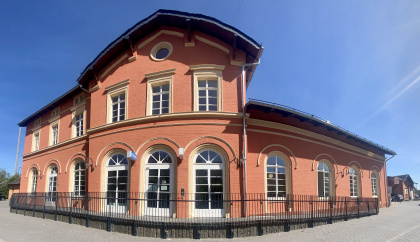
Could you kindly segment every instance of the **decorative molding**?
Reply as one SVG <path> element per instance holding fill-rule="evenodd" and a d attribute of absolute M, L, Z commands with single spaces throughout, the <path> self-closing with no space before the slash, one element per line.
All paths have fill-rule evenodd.
<path fill-rule="evenodd" d="M 378 162 L 383 163 L 383 162 L 373 158 L 372 157 L 364 156 L 360 154 L 343 149 L 330 145 L 320 142 L 304 138 L 300 137 L 297 137 L 293 135 L 284 134 L 282 133 L 269 131 L 254 129 L 249 129 L 248 127 L 247 131 L 251 132 L 255 132 L 260 133 L 270 134 L 292 138 L 305 141 L 312 143 L 318 144 L 324 146 L 338 150 L 351 154 L 356 155 L 360 157 L 372 160 Z"/>
<path fill-rule="evenodd" d="M 347 169 L 347 174 L 349 171 L 350 166 L 351 168 L 351 164 L 357 164 L 357 166 L 361 174 L 361 177 L 365 176 L 363 175 L 363 171 L 362 167 L 359 162 L 355 161 L 352 161 L 348 164 Z"/>
<path fill-rule="evenodd" d="M 167 69 L 169 70 L 165 70 L 151 73 L 145 74 L 145 76 L 147 79 L 154 78 L 161 76 L 175 74 L 175 70 L 177 69 Z"/>
<path fill-rule="evenodd" d="M 32 163 L 28 168 L 28 170 L 27 170 L 25 178 L 27 178 L 30 171 L 31 170 L 35 167 L 34 166 L 38 169 L 37 170 L 39 176 L 41 171 L 39 165 L 36 163 Z"/>
<path fill-rule="evenodd" d="M 102 79 L 113 69 L 124 60 L 128 57 L 128 53 L 124 54 L 116 61 L 109 67 L 100 75 L 100 79 Z"/>
<path fill-rule="evenodd" d="M 199 140 L 207 138 L 210 139 L 214 139 L 219 141 L 223 143 L 228 146 L 228 147 L 232 153 L 235 161 L 239 160 L 238 159 L 234 150 L 230 144 L 226 141 L 221 138 L 214 136 L 204 136 L 197 138 L 191 141 L 185 146 L 184 151 L 185 152 L 187 151 L 189 146 L 195 142 Z"/>
<path fill-rule="evenodd" d="M 115 142 L 111 143 L 106 146 L 100 151 L 98 155 L 95 163 L 95 167 L 97 167 L 98 163 L 98 161 L 100 157 L 104 150 L 113 145 L 118 144 L 125 146 L 130 150 L 134 152 L 134 149 L 129 145 L 123 142 Z M 113 149 L 111 149 L 107 151 L 107 153 L 111 150 Z"/>
<path fill-rule="evenodd" d="M 43 154 L 41 154 L 40 153 L 46 152 L 46 151 L 60 147 L 66 145 L 83 140 L 87 138 L 87 134 L 84 134 L 84 135 L 67 140 L 59 143 L 55 145 L 49 146 L 45 148 L 35 151 L 31 152 L 27 154 L 23 155 L 24 161 L 28 160 L 42 156 L 53 153 L 70 148 L 87 143 L 88 141 L 68 147 L 64 148 L 65 149 L 56 150 L 52 152 Z M 27 157 L 38 154 L 40 154 L 41 155 L 34 157 L 30 158 Z"/>
<path fill-rule="evenodd" d="M 190 66 L 190 70 L 192 71 L 207 70 L 218 70 L 222 71 L 226 68 L 225 67 L 224 65 L 208 64 L 202 64 L 198 65 L 194 65 Z"/>
<path fill-rule="evenodd" d="M 78 158 L 72 159 L 76 156 L 81 156 L 85 158 L 85 162 L 88 158 L 84 153 L 77 153 L 73 155 L 72 155 L 68 161 L 67 161 L 65 169 L 65 173 L 67 173 L 69 163 L 71 163 Z"/>
<path fill-rule="evenodd" d="M 195 47 L 195 42 L 188 42 L 183 45 L 186 47 Z"/>
<path fill-rule="evenodd" d="M 159 36 L 163 34 L 165 34 L 179 37 L 183 38 L 184 36 L 184 34 L 176 31 L 162 30 L 161 30 L 155 34 L 149 38 L 148 38 L 138 45 L 138 49 L 140 49 L 142 48 L 151 42 Z"/>
<path fill-rule="evenodd" d="M 98 84 L 96 85 L 90 89 L 89 88 L 89 92 L 94 92 L 100 88 L 100 85 Z"/>
<path fill-rule="evenodd" d="M 205 38 L 197 35 L 195 35 L 195 39 L 200 41 L 204 43 L 219 49 L 228 54 L 229 54 L 230 51 L 226 48 L 219 44 Z"/>
<path fill-rule="evenodd" d="M 148 143 L 156 140 L 165 140 L 173 144 L 178 148 L 180 148 L 180 145 L 178 143 L 171 139 L 166 137 L 156 137 L 149 139 L 141 144 L 137 149 L 136 152 L 137 155 L 140 151 L 140 149 Z"/>
<path fill-rule="evenodd" d="M 247 63 L 236 61 L 230 61 L 230 65 L 239 66 L 243 67 L 241 66 Z"/>
<path fill-rule="evenodd" d="M 124 126 L 139 124 L 143 123 L 160 121 L 164 120 L 173 119 L 178 119 L 201 118 L 242 118 L 242 113 L 224 112 L 179 112 L 181 113 L 176 113 L 162 114 L 158 116 L 149 116 L 130 119 L 125 120 L 115 123 L 111 123 L 95 127 L 88 130 L 87 131 L 88 134 L 91 134 L 99 132 L 110 129 L 112 129 Z"/>
<path fill-rule="evenodd" d="M 109 86 L 105 87 L 105 91 L 110 92 L 108 91 L 113 90 L 119 88 L 120 88 L 129 84 L 130 80 L 131 79 L 126 79 L 126 80 L 119 82 Z"/>
<path fill-rule="evenodd" d="M 60 163 L 57 159 L 53 159 L 49 161 L 48 161 L 44 167 L 42 176 L 45 176 L 45 174 L 47 167 L 49 167 L 52 163 L 56 163 L 56 166 L 57 164 L 59 174 L 61 174 L 61 167 Z"/>
<path fill-rule="evenodd" d="M 338 174 L 338 167 L 337 163 L 334 158 L 330 155 L 325 153 L 320 153 L 322 154 L 317 155 L 315 159 L 313 160 L 312 167 L 312 171 L 316 170 L 315 169 L 315 162 L 318 161 L 318 163 L 322 160 L 324 159 L 329 161 L 329 159 L 327 159 L 323 158 L 319 159 L 320 156 L 328 156 L 335 164 L 336 168 L 335 171 L 336 169 L 336 174 Z M 330 162 L 331 164 L 331 161 Z"/>
<path fill-rule="evenodd" d="M 272 144 L 270 145 L 269 145 L 263 148 L 259 154 L 258 158 L 257 159 L 257 166 L 260 166 L 260 161 L 261 157 L 264 153 L 263 152 L 267 149 L 273 147 L 281 147 L 288 151 L 293 158 L 295 164 L 295 168 L 296 170 L 298 166 L 297 165 L 297 161 L 295 156 L 291 150 L 285 146 L 278 144 Z M 283 151 L 282 153 L 284 153 Z M 266 153 L 265 155 L 267 155 Z M 286 153 L 285 155 L 287 155 Z"/>
<path fill-rule="evenodd" d="M 128 58 L 128 62 L 130 62 L 130 63 L 135 61 L 136 59 L 137 61 L 137 55 L 136 54 Z"/>
<path fill-rule="evenodd" d="M 256 119 L 247 119 L 247 123 L 248 127 L 252 125 L 257 126 L 273 129 L 276 129 L 290 132 L 313 138 L 327 142 L 358 152 L 365 155 L 370 158 L 375 158 L 381 160 L 382 164 L 385 161 L 385 157 L 376 154 L 343 142 L 317 133 L 288 125 L 267 121 Z M 303 139 L 305 138 L 295 137 L 298 138 Z M 272 132 L 271 130 L 266 132 Z M 286 136 L 288 135 L 284 134 Z M 296 136 L 291 136 L 294 137 Z"/>
<path fill-rule="evenodd" d="M 84 101 L 80 103 L 71 107 L 70 110 L 72 112 L 74 112 L 78 109 L 82 107 L 84 108 L 84 107 L 86 103 L 86 101 Z"/>

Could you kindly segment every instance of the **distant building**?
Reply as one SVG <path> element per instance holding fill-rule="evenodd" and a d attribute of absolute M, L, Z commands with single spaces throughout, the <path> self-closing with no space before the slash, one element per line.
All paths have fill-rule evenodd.
<path fill-rule="evenodd" d="M 406 174 L 406 175 L 393 176 L 389 176 L 387 177 L 388 181 L 388 188 L 389 186 L 391 190 L 392 188 L 392 193 L 395 193 L 400 194 L 404 196 L 404 200 L 413 200 L 415 195 L 415 192 L 414 183 L 410 176 L 411 175 Z"/>
<path fill-rule="evenodd" d="M 10 199 L 13 194 L 16 193 L 20 193 L 20 181 L 21 179 L 19 178 L 14 181 L 10 183 L 9 184 L 9 193 L 8 198 Z"/>
<path fill-rule="evenodd" d="M 264 48 L 250 37 L 233 27 L 207 16 L 167 10 L 160 10 L 139 22 L 110 44 L 87 66 L 78 79 L 75 87 L 19 123 L 26 131 L 20 191 L 24 193 L 45 193 L 70 192 L 81 198 L 89 193 L 98 192 L 114 199 L 103 200 L 116 211 L 131 213 L 126 198 L 135 193 L 143 195 L 149 201 L 145 207 L 135 207 L 139 214 L 150 213 L 173 217 L 209 216 L 232 217 L 228 200 L 232 194 L 260 194 L 262 198 L 283 201 L 287 195 L 311 195 L 318 199 L 342 196 L 355 200 L 361 197 L 378 198 L 380 208 L 387 202 L 385 155 L 396 155 L 393 151 L 358 136 L 317 117 L 280 105 L 254 100 L 244 103 L 243 88 L 249 85 L 257 65 L 243 65 L 258 62 Z M 196 200 L 185 208 L 170 199 L 175 196 L 181 199 L 185 194 Z M 265 80 L 257 80 L 267 91 L 281 94 L 282 90 L 273 89 Z M 295 209 L 290 202 L 288 211 Z M 278 80 L 286 85 L 287 80 Z M 56 202 L 52 197 L 50 203 Z"/>

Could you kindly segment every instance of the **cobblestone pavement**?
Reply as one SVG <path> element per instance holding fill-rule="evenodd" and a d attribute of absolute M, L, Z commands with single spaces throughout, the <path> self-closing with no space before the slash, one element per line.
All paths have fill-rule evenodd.
<path fill-rule="evenodd" d="M 420 241 L 420 211 L 419 200 L 393 204 L 390 208 L 385 208 L 381 209 L 379 215 L 350 220 L 346 222 L 338 222 L 331 225 L 325 225 L 312 228 L 274 234 L 269 234 L 259 237 L 255 237 L 227 239 L 203 239 L 203 241 L 280 241 L 363 241 Z M 135 237 L 134 236 L 105 231 L 62 222 L 56 222 L 51 220 L 36 218 L 9 213 L 8 201 L 0 201 L 0 241 L 58 241 L 62 242 L 69 241 L 115 241 L 119 240 L 128 241 L 163 241 L 162 239 Z M 178 242 L 197 241 L 192 239 L 167 239 Z"/>

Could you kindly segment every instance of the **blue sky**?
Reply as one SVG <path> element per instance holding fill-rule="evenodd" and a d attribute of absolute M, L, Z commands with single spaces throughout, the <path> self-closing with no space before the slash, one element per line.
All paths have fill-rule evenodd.
<path fill-rule="evenodd" d="M 0 1 L 0 125 L 2 132 L 0 143 L 0 167 L 13 174 L 19 130 L 17 123 L 76 85 L 76 79 L 83 70 L 106 46 L 130 27 L 159 9 L 170 9 L 203 14 L 216 18 L 239 29 L 263 45 L 265 49 L 259 66 L 248 89 L 248 97 L 283 104 L 315 115 L 393 150 L 399 154 L 388 162 L 388 175 L 410 174 L 414 181 L 420 182 L 420 142 L 417 137 L 420 133 L 420 44 L 420 2 L 403 0 L 359 1 L 252 1 L 242 0 L 218 1 Z M 22 159 L 23 142 L 22 138 L 19 167 Z"/>

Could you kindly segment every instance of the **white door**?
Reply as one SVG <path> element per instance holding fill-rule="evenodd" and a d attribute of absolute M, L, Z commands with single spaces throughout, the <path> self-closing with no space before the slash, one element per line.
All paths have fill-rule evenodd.
<path fill-rule="evenodd" d="M 127 158 L 122 154 L 114 154 L 110 159 L 108 163 L 107 170 L 107 211 L 110 211 L 114 213 L 126 213 L 127 209 L 127 204 L 129 179 L 128 162 Z"/>
<path fill-rule="evenodd" d="M 220 155 L 211 150 L 206 150 L 199 153 L 194 160 L 194 190 L 195 194 L 194 217 L 223 217 L 225 213 L 223 199 L 224 201 L 224 172 L 223 161 Z"/>
<path fill-rule="evenodd" d="M 55 206 L 55 203 L 57 199 L 57 174 L 58 170 L 56 166 L 55 166 L 50 169 L 50 173 L 48 176 L 48 187 L 47 206 Z"/>
<path fill-rule="evenodd" d="M 159 216 L 170 217 L 172 213 L 172 203 L 171 201 L 173 189 L 173 159 L 167 152 L 163 151 L 156 151 L 151 154 L 147 160 L 146 169 L 146 203 L 145 205 L 146 215 L 153 216 Z"/>

